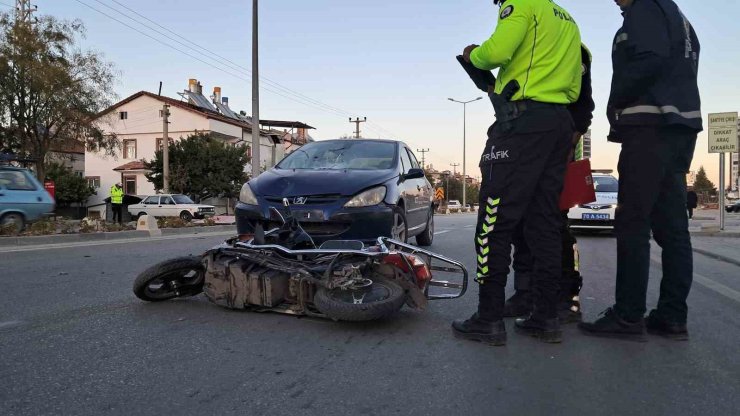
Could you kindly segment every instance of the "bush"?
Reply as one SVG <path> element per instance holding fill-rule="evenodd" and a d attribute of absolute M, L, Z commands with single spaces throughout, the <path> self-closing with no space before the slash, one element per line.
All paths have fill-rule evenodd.
<path fill-rule="evenodd" d="M 29 235 L 35 236 L 42 235 L 48 235 L 56 233 L 57 224 L 54 222 L 46 219 L 32 223 L 26 232 Z"/>
<path fill-rule="evenodd" d="M 100 220 L 88 218 L 86 217 L 81 220 L 80 224 L 80 228 L 79 233 L 92 233 L 100 231 Z"/>
<path fill-rule="evenodd" d="M 159 228 L 182 228 L 194 226 L 190 223 L 185 221 L 178 217 L 161 217 L 157 219 L 157 223 Z"/>
<path fill-rule="evenodd" d="M 209 217 L 205 219 L 204 218 L 202 225 L 205 226 L 214 226 L 216 225 L 216 221 L 213 217 Z"/>
<path fill-rule="evenodd" d="M 15 227 L 12 225 L 0 225 L 0 236 L 14 236 L 15 234 Z"/>

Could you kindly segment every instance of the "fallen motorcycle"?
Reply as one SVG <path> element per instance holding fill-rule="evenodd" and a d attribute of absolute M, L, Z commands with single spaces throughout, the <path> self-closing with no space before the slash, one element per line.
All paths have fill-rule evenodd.
<path fill-rule="evenodd" d="M 317 248 L 313 241 L 291 214 L 288 202 L 284 200 L 286 216 L 273 208 L 274 213 L 283 223 L 282 227 L 265 232 L 258 229 L 255 236 L 248 241 L 232 238 L 198 256 L 179 257 L 159 263 L 142 272 L 135 280 L 134 293 L 140 299 L 152 302 L 194 296 L 203 292 L 211 302 L 227 308 L 275 312 L 328 318 L 338 321 L 367 321 L 379 319 L 396 313 L 405 304 L 412 308 L 422 310 L 426 308 L 428 300 L 451 299 L 463 296 L 468 287 L 468 272 L 461 263 L 431 252 L 385 237 L 378 238 L 377 245 L 365 247 L 362 242 L 341 240 L 327 241 Z M 439 280 L 432 278 L 432 272 L 438 272 L 453 276 L 453 281 Z"/>

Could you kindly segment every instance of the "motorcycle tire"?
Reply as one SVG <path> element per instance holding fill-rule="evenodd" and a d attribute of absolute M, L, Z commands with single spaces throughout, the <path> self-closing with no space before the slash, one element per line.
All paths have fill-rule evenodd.
<path fill-rule="evenodd" d="M 164 261 L 148 268 L 137 277 L 133 286 L 134 293 L 139 299 L 150 302 L 156 302 L 168 300 L 179 297 L 185 297 L 194 296 L 202 292 L 205 279 L 205 269 L 199 256 L 185 256 Z M 177 283 L 176 290 L 172 285 L 173 281 Z"/>
<path fill-rule="evenodd" d="M 318 289 L 314 298 L 314 304 L 319 311 L 335 321 L 348 321 L 357 322 L 377 320 L 393 314 L 400 310 L 405 303 L 406 297 L 404 289 L 394 281 L 386 279 L 374 278 L 369 292 L 363 293 L 349 290 L 335 289 L 329 290 L 323 287 Z M 368 297 L 368 303 L 363 302 Z M 356 303 L 359 299 L 361 303 Z"/>

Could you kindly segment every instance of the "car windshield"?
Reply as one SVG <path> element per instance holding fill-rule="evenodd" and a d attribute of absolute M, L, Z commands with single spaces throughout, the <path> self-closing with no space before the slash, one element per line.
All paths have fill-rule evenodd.
<path fill-rule="evenodd" d="M 618 192 L 618 181 L 616 178 L 609 176 L 595 176 L 594 179 L 595 192 L 616 193 Z"/>
<path fill-rule="evenodd" d="M 176 204 L 194 204 L 194 202 L 188 197 L 184 195 L 172 195 L 172 198 L 175 200 Z"/>
<path fill-rule="evenodd" d="M 327 141 L 310 143 L 293 152 L 277 165 L 277 169 L 338 170 L 367 170 L 392 169 L 394 160 L 396 144 L 389 142 L 357 141 Z"/>

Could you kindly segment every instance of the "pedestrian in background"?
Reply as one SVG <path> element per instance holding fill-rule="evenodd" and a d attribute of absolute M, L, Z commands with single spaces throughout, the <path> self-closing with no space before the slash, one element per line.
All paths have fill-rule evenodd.
<path fill-rule="evenodd" d="M 698 197 L 696 193 L 693 189 L 690 189 L 687 193 L 687 205 L 688 215 L 689 219 L 693 219 L 693 212 L 698 206 Z"/>
<path fill-rule="evenodd" d="M 645 330 L 675 339 L 689 339 L 686 324 L 688 309 L 686 301 L 693 280 L 693 258 L 686 207 L 686 178 L 693 156 L 698 132 L 703 129 L 697 78 L 700 50 L 700 45 L 691 23 L 672 0 L 615 0 L 623 11 L 624 23 L 615 36 L 612 55 L 614 72 L 607 112 L 612 127 L 609 139 L 623 144 L 619 161 L 619 193 L 615 227 L 617 242 L 617 268 L 615 305 L 603 312 L 603 317 L 592 323 L 582 323 L 578 326 L 587 334 L 645 341 Z M 663 276 L 657 308 L 644 320 L 650 263 L 650 231 L 662 249 Z"/>
<path fill-rule="evenodd" d="M 549 0 L 494 0 L 494 4 L 501 4 L 496 29 L 492 36 L 480 46 L 471 44 L 463 51 L 463 58 L 482 71 L 500 68 L 492 98 L 496 112 L 496 122 L 489 128 L 487 141 L 480 163 L 482 178 L 479 213 L 475 239 L 477 265 L 476 280 L 479 284 L 479 303 L 477 312 L 469 319 L 456 321 L 452 324 L 454 335 L 466 339 L 480 341 L 493 345 L 506 345 L 506 331 L 504 320 L 505 287 L 511 261 L 512 236 L 522 221 L 524 238 L 533 255 L 534 309 L 531 316 L 515 321 L 516 329 L 541 338 L 546 342 L 560 342 L 562 336 L 557 313 L 558 282 L 561 270 L 561 217 L 558 204 L 574 130 L 573 121 L 567 107 L 578 99 L 581 88 L 581 37 L 576 21 L 563 9 Z"/>
<path fill-rule="evenodd" d="M 122 188 L 120 183 L 116 183 L 110 188 L 111 208 L 112 206 L 113 217 L 112 221 L 122 224 L 122 208 L 124 192 Z"/>

